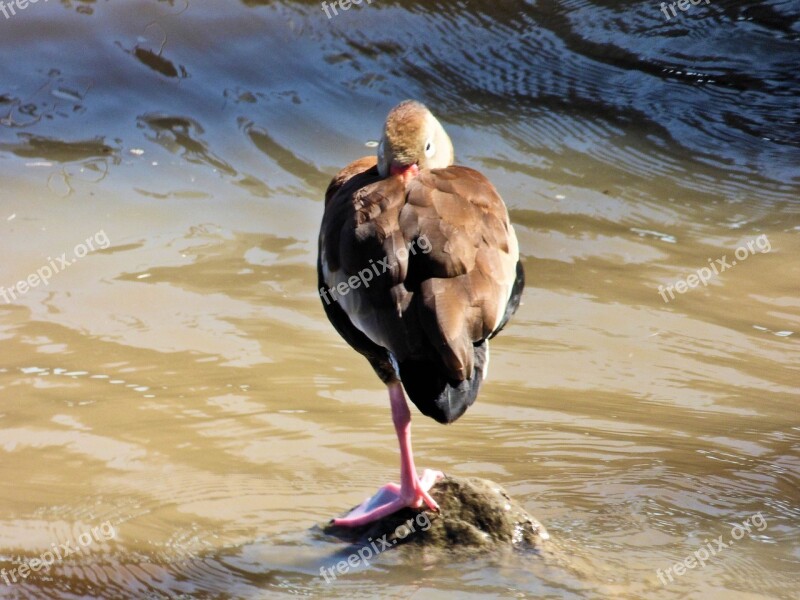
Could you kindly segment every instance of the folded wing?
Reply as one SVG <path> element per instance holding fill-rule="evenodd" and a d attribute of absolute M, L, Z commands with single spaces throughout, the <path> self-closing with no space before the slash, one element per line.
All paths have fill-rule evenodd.
<path fill-rule="evenodd" d="M 397 176 L 381 179 L 369 158 L 351 164 L 333 180 L 326 196 L 326 209 L 320 240 L 319 284 L 336 298 L 325 306 L 328 316 L 349 343 L 368 358 L 384 381 L 400 377 L 411 399 L 423 413 L 445 423 L 456 419 L 474 402 L 488 363 L 488 339 L 502 327 L 517 307 L 524 282 L 515 235 L 500 195 L 486 178 L 472 169 L 457 166 L 421 172 L 405 189 Z"/>

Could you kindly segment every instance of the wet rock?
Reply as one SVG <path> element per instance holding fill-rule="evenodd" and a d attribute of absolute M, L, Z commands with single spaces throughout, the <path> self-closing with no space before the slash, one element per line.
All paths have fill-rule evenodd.
<path fill-rule="evenodd" d="M 379 544 L 385 548 L 407 543 L 443 550 L 484 550 L 501 547 L 516 547 L 522 549 L 534 549 L 550 537 L 544 527 L 519 504 L 498 484 L 485 479 L 446 477 L 434 485 L 430 493 L 438 503 L 441 511 L 405 509 L 388 516 L 381 520 L 359 528 L 337 527 L 331 522 L 323 528 L 324 532 L 350 542 L 356 542 L 364 544 L 382 540 Z"/>

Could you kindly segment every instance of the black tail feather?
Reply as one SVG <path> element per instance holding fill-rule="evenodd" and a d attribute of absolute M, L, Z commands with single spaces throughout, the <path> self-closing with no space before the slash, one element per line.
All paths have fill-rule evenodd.
<path fill-rule="evenodd" d="M 451 423 L 456 420 L 475 402 L 482 382 L 486 375 L 485 371 L 487 364 L 488 341 L 484 340 L 474 346 L 474 367 L 471 379 L 458 382 L 449 380 L 443 373 L 443 368 L 434 362 L 427 360 L 408 359 L 400 364 L 400 378 L 409 397 L 422 414 L 430 417 L 443 424 Z"/>

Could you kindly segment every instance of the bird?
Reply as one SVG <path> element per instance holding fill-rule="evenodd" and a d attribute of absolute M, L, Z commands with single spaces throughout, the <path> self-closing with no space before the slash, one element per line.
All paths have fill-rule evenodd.
<path fill-rule="evenodd" d="M 445 425 L 456 421 L 475 401 L 489 367 L 489 340 L 503 329 L 519 306 L 525 282 L 517 238 L 503 200 L 491 182 L 477 170 L 454 164 L 454 147 L 442 124 L 422 102 L 405 99 L 388 112 L 376 154 L 356 159 L 336 174 L 327 187 L 318 243 L 317 272 L 320 298 L 328 319 L 343 339 L 367 360 L 388 390 L 392 419 L 400 449 L 400 483 L 389 483 L 345 516 L 333 520 L 333 525 L 358 528 L 405 508 L 439 510 L 429 490 L 444 474 L 426 468 L 420 476 L 415 467 L 411 442 L 411 414 L 405 394 L 421 413 Z"/>

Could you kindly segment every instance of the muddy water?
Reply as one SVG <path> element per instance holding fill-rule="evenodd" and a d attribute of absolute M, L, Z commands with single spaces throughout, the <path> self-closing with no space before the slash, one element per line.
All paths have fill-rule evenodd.
<path fill-rule="evenodd" d="M 797 40 L 796 2 L 710 2 L 666 18 L 655 2 L 372 2 L 328 18 L 317 2 L 63 2 L 31 5 L 0 22 L 0 283 L 11 297 L 0 302 L 0 567 L 15 574 L 0 584 L 2 598 L 235 598 L 324 597 L 792 598 L 800 585 L 799 509 L 800 241 Z M 327 178 L 343 163 L 369 152 L 388 107 L 408 95 L 424 100 L 441 116 L 455 143 L 459 162 L 481 169 L 496 183 L 515 221 L 529 282 L 519 314 L 493 346 L 492 374 L 476 407 L 450 428 L 415 415 L 414 436 L 418 465 L 498 481 L 551 531 L 552 541 L 539 553 L 442 562 L 400 548 L 326 582 L 319 572 L 348 556 L 349 550 L 311 528 L 357 502 L 398 471 L 386 393 L 365 362 L 346 347 L 326 321 L 315 289 L 315 243 Z M 20 575 L 40 557 L 55 564 Z M 15 284 L 38 272 L 29 290 Z M 673 566 L 695 555 L 694 568 Z"/>

